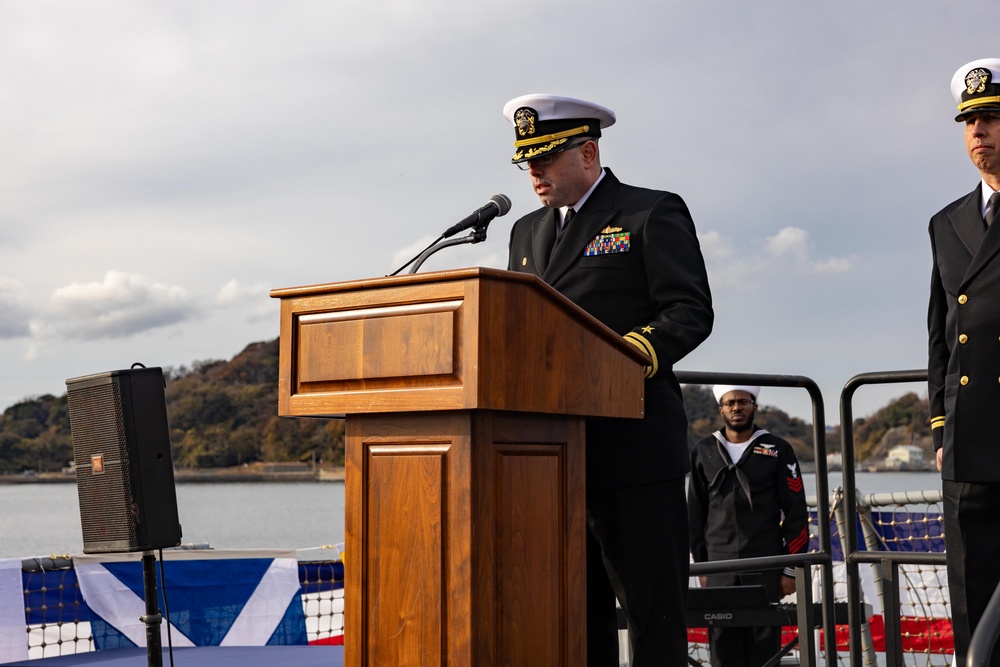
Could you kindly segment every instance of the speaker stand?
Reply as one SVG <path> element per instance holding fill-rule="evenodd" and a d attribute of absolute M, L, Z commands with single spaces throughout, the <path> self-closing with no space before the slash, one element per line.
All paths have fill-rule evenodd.
<path fill-rule="evenodd" d="M 158 601 L 155 566 L 156 559 L 153 552 L 143 552 L 142 560 L 146 614 L 139 619 L 146 624 L 147 667 L 162 667 L 162 660 L 161 637 L 160 629 L 162 618 L 158 608 Z"/>

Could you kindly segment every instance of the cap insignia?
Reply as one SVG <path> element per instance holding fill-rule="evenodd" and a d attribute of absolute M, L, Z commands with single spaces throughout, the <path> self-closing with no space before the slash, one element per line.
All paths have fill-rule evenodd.
<path fill-rule="evenodd" d="M 514 122 L 519 136 L 523 137 L 535 134 L 535 125 L 538 119 L 538 115 L 536 111 L 529 107 L 522 107 L 517 110 L 514 115 Z"/>
<path fill-rule="evenodd" d="M 969 95 L 983 92 L 987 84 L 990 83 L 991 73 L 987 70 L 980 67 L 969 72 L 965 78 L 966 90 Z"/>

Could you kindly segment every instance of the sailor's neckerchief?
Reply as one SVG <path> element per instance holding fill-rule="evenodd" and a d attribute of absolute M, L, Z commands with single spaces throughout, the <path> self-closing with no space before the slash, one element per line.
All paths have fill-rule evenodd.
<path fill-rule="evenodd" d="M 709 484 L 709 489 L 714 491 L 721 483 L 725 473 L 731 471 L 735 473 L 738 482 L 748 501 L 751 511 L 753 511 L 753 500 L 750 486 L 745 474 L 738 466 L 739 461 L 744 460 L 748 455 L 752 455 L 754 441 L 769 432 L 764 429 L 757 429 L 747 442 L 747 446 L 738 462 L 733 462 L 724 443 L 725 439 L 720 429 L 712 434 L 717 440 L 716 444 L 723 461 L 727 462 L 725 468 L 720 468 Z"/>

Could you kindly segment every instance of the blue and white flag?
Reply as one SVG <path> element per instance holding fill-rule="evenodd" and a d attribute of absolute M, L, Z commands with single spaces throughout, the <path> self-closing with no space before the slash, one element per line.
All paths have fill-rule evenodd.
<path fill-rule="evenodd" d="M 187 551 L 165 550 L 163 566 L 166 582 L 159 581 L 159 561 L 157 567 L 158 607 L 164 618 L 161 628 L 162 645 L 167 646 L 167 610 L 174 646 L 248 646 L 306 644 L 305 620 L 300 595 L 298 563 L 292 550 L 203 550 Z M 92 613 L 91 627 L 98 650 L 146 645 L 146 626 L 140 619 L 145 613 L 143 572 L 140 553 L 73 556 L 74 564 L 83 597 Z"/>
<path fill-rule="evenodd" d="M 0 663 L 28 660 L 29 654 L 28 649 L 21 559 L 1 559 L 0 564 Z"/>

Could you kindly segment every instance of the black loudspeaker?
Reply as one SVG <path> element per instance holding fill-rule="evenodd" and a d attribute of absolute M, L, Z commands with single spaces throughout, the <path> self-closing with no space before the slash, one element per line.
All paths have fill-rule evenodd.
<path fill-rule="evenodd" d="M 160 368 L 134 368 L 69 379 L 66 384 L 85 553 L 103 553 L 147 551 L 179 545 L 181 538 L 173 474 L 164 388 L 165 382 Z"/>

